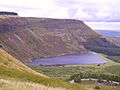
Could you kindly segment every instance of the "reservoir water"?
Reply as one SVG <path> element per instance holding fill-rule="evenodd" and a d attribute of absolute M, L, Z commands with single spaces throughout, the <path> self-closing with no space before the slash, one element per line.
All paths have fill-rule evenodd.
<path fill-rule="evenodd" d="M 100 64 L 108 62 L 106 61 L 108 60 L 92 52 L 82 52 L 84 53 L 76 54 L 67 55 L 59 56 L 45 58 L 41 58 L 33 59 L 27 64 L 30 65 L 34 66 L 45 65 L 65 65 L 80 64 Z"/>

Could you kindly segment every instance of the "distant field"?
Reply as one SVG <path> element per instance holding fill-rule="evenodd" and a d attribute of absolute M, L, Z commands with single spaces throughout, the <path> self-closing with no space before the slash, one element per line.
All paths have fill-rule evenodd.
<path fill-rule="evenodd" d="M 75 66 L 32 66 L 32 70 L 33 69 L 41 73 L 45 73 L 43 74 L 47 75 L 51 77 L 55 77 L 64 79 L 68 79 L 71 75 L 77 74 L 81 72 L 89 72 L 87 73 L 92 72 L 96 72 L 97 73 L 98 72 L 111 74 L 120 75 L 120 69 L 119 71 L 120 67 L 120 64 L 110 63 L 111 64 L 107 63 L 109 64 L 103 64 L 99 66 L 95 65 L 81 65 L 77 66 L 79 65 Z"/>
<path fill-rule="evenodd" d="M 78 74 L 81 72 L 86 72 L 90 73 L 88 72 L 105 73 L 119 75 L 120 75 L 120 63 L 117 63 L 112 61 L 108 59 L 108 62 L 104 64 L 100 64 L 98 67 L 98 64 L 84 65 L 73 65 L 57 66 L 31 66 L 31 68 L 41 73 L 45 73 L 44 74 L 49 76 L 51 77 L 55 77 L 63 79 L 68 79 L 71 75 Z M 99 55 L 106 58 L 107 56 L 108 55 L 100 54 Z"/>
<path fill-rule="evenodd" d="M 81 72 L 85 72 L 86 74 L 90 74 L 92 72 L 97 74 L 101 73 L 105 73 L 109 75 L 109 74 L 113 74 L 119 76 L 120 76 L 120 64 L 118 63 L 112 62 L 114 61 L 109 61 L 109 62 L 105 64 L 101 64 L 99 67 L 97 64 L 93 65 L 74 65 L 58 66 L 32 66 L 32 70 L 33 69 L 41 73 L 45 73 L 43 74 L 47 75 L 51 77 L 54 77 L 63 79 L 68 80 L 70 77 L 71 76 L 75 74 L 79 74 Z M 94 86 L 99 86 L 100 88 L 99 90 L 120 90 L 119 88 L 112 87 L 104 85 L 100 84 L 102 85 L 98 85 L 98 83 L 93 83 L 89 82 L 91 83 L 83 83 L 79 84 L 89 88 L 93 88 L 91 89 L 89 90 L 96 90 L 98 89 L 93 89 L 96 87 Z"/>
<path fill-rule="evenodd" d="M 108 86 L 101 84 L 96 83 L 92 83 L 88 81 L 89 82 L 83 82 L 80 84 L 86 86 L 84 87 L 93 88 L 90 90 L 120 90 L 117 86 L 117 89 L 116 87 Z M 96 86 L 99 86 L 99 89 L 95 89 Z"/>

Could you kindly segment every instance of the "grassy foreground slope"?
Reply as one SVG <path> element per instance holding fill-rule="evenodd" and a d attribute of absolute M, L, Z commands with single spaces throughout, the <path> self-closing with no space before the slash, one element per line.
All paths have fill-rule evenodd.
<path fill-rule="evenodd" d="M 40 84 L 33 83 L 29 82 L 25 82 L 17 80 L 13 80 L 9 79 L 5 80 L 7 79 L 0 79 L 0 90 L 66 90 L 68 89 L 60 88 L 56 88 L 50 87 Z"/>
<path fill-rule="evenodd" d="M 19 71 L 22 73 L 29 73 L 37 75 L 44 76 L 44 75 L 41 74 L 34 71 L 23 64 L 10 55 L 5 51 L 1 48 L 0 49 L 0 74 L 2 74 L 2 70 L 5 70 L 3 69 L 8 70 L 10 69 L 14 71 L 14 70 Z M 46 77 L 47 76 L 45 76 L 45 77 Z"/>
<path fill-rule="evenodd" d="M 0 49 L 0 90 L 17 90 L 16 87 L 19 90 L 21 89 L 18 88 L 21 88 L 23 88 L 20 90 L 29 90 L 27 89 L 32 90 L 38 90 L 40 88 L 40 89 L 41 90 L 62 90 L 62 88 L 65 88 L 69 90 L 88 90 L 86 89 L 81 86 L 77 84 L 71 84 L 62 80 L 57 79 L 53 78 L 50 78 L 41 74 L 38 73 L 32 70 L 21 63 L 1 48 Z M 48 89 L 44 89 L 44 86 L 46 88 L 50 88 Z M 38 88 L 38 89 L 34 89 L 34 88 Z M 52 88 L 53 86 L 54 88 L 54 89 Z M 42 88 L 43 86 L 43 89 L 41 89 Z M 16 86 L 15 84 L 16 82 Z M 36 84 L 37 83 L 39 84 Z M 11 89 L 12 88 L 14 89 Z"/>

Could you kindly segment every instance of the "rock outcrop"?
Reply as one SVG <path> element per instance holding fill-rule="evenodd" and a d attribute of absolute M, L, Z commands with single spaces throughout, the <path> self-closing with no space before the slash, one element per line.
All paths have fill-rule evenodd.
<path fill-rule="evenodd" d="M 8 12 L 2 11 L 1 13 L 0 11 L 0 15 L 10 15 L 17 16 L 18 14 L 14 12 Z"/>

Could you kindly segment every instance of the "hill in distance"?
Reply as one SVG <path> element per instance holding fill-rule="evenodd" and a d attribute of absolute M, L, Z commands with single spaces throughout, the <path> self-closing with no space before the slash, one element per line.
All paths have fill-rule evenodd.
<path fill-rule="evenodd" d="M 120 37 L 120 31 L 116 31 L 106 30 L 96 30 L 97 32 L 105 36 L 118 37 Z"/>
<path fill-rule="evenodd" d="M 120 31 L 116 31 L 106 30 L 96 30 L 97 33 L 98 31 L 98 33 L 103 35 L 107 38 L 106 39 L 115 44 L 118 46 L 120 46 Z"/>

